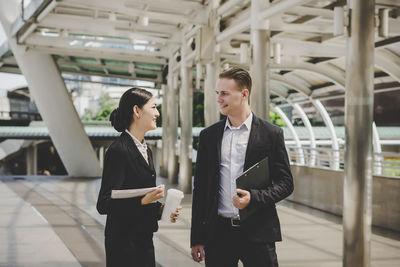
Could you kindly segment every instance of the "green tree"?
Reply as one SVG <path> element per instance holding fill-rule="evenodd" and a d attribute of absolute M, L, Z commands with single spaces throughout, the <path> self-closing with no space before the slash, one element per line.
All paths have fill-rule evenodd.
<path fill-rule="evenodd" d="M 202 92 L 194 92 L 193 99 L 193 127 L 204 127 L 205 123 L 204 122 L 204 93 Z"/>
<path fill-rule="evenodd" d="M 102 95 L 101 95 L 98 102 L 99 106 L 99 112 L 95 113 L 90 109 L 86 109 L 84 115 L 82 119 L 87 120 L 108 121 L 111 113 L 118 105 L 117 101 L 109 96 L 105 94 L 104 94 Z"/>
<path fill-rule="evenodd" d="M 275 111 L 270 110 L 269 114 L 270 120 L 271 123 L 278 126 L 283 127 L 285 126 L 285 123 L 284 122 L 280 117 Z"/>

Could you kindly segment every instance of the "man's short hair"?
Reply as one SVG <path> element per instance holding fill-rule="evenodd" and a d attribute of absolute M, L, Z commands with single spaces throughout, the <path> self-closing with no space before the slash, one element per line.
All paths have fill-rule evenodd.
<path fill-rule="evenodd" d="M 240 90 L 242 90 L 246 87 L 249 91 L 249 95 L 251 93 L 252 81 L 250 74 L 245 70 L 241 68 L 237 67 L 233 67 L 226 70 L 219 74 L 219 78 L 231 79 L 235 80 Z"/>

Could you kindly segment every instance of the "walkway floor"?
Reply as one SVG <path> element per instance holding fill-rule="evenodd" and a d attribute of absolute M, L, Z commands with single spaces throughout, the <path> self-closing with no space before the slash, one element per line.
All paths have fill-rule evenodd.
<path fill-rule="evenodd" d="M 0 177 L 0 266 L 33 266 L 42 267 L 105 266 L 103 235 L 105 217 L 98 214 L 95 207 L 100 180 L 63 178 L 64 177 L 15 176 L 13 177 Z M 339 218 L 317 211 L 297 206 L 285 202 L 277 207 L 281 221 L 284 241 L 277 244 L 278 255 L 281 267 L 333 267 L 342 265 L 342 232 Z M 158 265 L 164 267 L 187 267 L 204 265 L 191 261 L 189 243 L 191 208 L 191 196 L 187 195 L 184 200 L 182 215 L 178 223 L 174 224 L 160 222 L 160 230 L 155 236 L 156 258 Z M 400 243 L 398 235 L 391 234 L 387 237 L 374 234 L 372 238 L 372 267 L 400 267 Z M 158 178 L 159 183 L 165 182 L 163 178 Z"/>

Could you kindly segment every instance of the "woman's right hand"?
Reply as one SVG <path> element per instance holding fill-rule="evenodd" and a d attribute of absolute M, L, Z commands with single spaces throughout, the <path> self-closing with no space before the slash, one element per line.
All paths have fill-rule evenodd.
<path fill-rule="evenodd" d="M 164 190 L 165 186 L 163 185 L 159 185 L 157 189 L 148 193 L 141 199 L 141 203 L 142 205 L 146 205 L 152 202 L 154 202 L 159 199 L 164 197 Z"/>

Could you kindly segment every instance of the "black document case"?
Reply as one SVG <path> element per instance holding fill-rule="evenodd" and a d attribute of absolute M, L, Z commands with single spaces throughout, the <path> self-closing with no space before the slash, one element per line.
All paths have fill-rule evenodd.
<path fill-rule="evenodd" d="M 268 156 L 262 160 L 251 167 L 236 179 L 236 186 L 237 188 L 249 191 L 251 189 L 266 189 L 271 183 L 269 175 L 269 171 Z M 247 207 L 239 211 L 240 219 L 242 222 L 252 214 L 257 211 L 258 207 Z"/>

